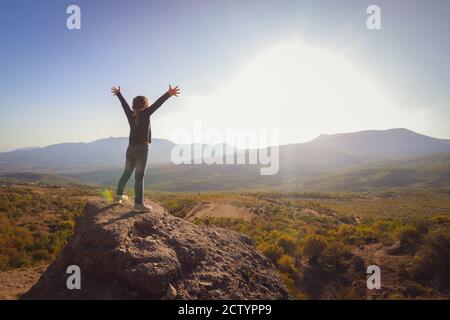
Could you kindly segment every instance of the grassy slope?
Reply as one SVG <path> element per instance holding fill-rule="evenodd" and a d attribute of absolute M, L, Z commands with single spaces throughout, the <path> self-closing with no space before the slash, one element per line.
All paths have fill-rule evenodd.
<path fill-rule="evenodd" d="M 405 160 L 375 162 L 345 169 L 312 175 L 307 173 L 308 170 L 292 171 L 281 168 L 279 174 L 272 176 L 261 176 L 257 165 L 186 165 L 180 166 L 168 165 L 150 166 L 145 179 L 147 188 L 154 190 L 173 192 L 233 191 L 257 190 L 300 191 L 323 191 L 332 192 L 336 191 L 355 192 L 395 188 L 410 189 L 450 189 L 450 154 L 434 154 L 429 156 Z M 109 186 L 115 185 L 121 174 L 121 168 L 89 172 L 66 176 L 25 172 L 9 175 L 10 178 L 23 181 L 36 181 L 59 184 L 87 182 Z M 132 177 L 130 183 L 134 182 Z"/>
<path fill-rule="evenodd" d="M 299 189 L 329 191 L 362 191 L 395 188 L 419 188 L 426 189 L 433 188 L 450 189 L 450 154 L 434 154 L 434 155 L 403 161 L 393 161 L 377 163 L 331 173 L 319 175 L 298 180 Z"/>
<path fill-rule="evenodd" d="M 216 225 L 246 233 L 255 241 L 259 249 L 274 262 L 291 291 L 297 298 L 362 299 L 372 298 L 387 299 L 408 298 L 439 299 L 449 297 L 448 278 L 448 264 L 450 260 L 450 195 L 445 193 L 416 191 L 373 193 L 356 194 L 267 193 L 228 193 L 184 194 L 154 193 L 148 194 L 163 203 L 172 213 L 182 217 L 194 206 L 200 203 L 221 202 L 247 207 L 257 216 L 250 222 L 239 220 L 216 218 L 198 219 L 197 223 Z M 379 264 L 383 271 L 384 291 L 370 292 L 366 287 L 364 265 Z"/>
<path fill-rule="evenodd" d="M 286 284 L 297 298 L 347 298 L 364 299 L 373 297 L 386 299 L 405 298 L 424 298 L 435 299 L 449 296 L 448 289 L 445 285 L 448 274 L 438 270 L 448 270 L 450 219 L 450 194 L 427 191 L 390 191 L 374 193 L 285 193 L 265 192 L 181 193 L 147 192 L 147 196 L 165 205 L 172 214 L 182 217 L 194 206 L 201 203 L 227 203 L 240 207 L 247 207 L 256 217 L 250 222 L 235 219 L 211 218 L 196 220 L 202 224 L 212 224 L 246 233 L 254 240 L 258 248 L 275 263 Z M 90 198 L 99 196 L 100 189 L 71 185 L 59 187 L 24 183 L 0 188 L 0 261 L 3 269 L 14 269 L 48 263 L 54 259 L 71 234 L 75 217 Z M 365 287 L 365 266 L 371 263 L 381 264 L 386 287 L 381 293 L 371 293 Z M 399 244 L 402 250 L 392 255 L 388 249 Z"/>

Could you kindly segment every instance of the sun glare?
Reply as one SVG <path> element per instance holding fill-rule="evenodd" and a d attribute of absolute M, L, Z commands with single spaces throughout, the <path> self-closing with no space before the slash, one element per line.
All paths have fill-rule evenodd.
<path fill-rule="evenodd" d="M 225 82 L 214 92 L 201 96 L 185 98 L 190 115 L 196 115 L 197 118 L 183 117 L 184 128 L 187 122 L 202 120 L 204 127 L 219 129 L 232 128 L 280 128 L 280 143 L 300 142 L 311 139 L 322 133 L 347 132 L 370 129 L 385 129 L 395 127 L 414 127 L 417 119 L 413 119 L 413 115 L 404 115 L 387 95 L 362 71 L 344 57 L 324 50 L 306 46 L 298 43 L 285 43 L 270 48 L 259 53 L 250 61 L 239 69 L 232 78 Z"/>

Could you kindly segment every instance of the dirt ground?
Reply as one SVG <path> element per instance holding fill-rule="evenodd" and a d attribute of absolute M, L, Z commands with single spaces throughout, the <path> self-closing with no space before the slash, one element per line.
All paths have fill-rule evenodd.
<path fill-rule="evenodd" d="M 42 266 L 31 268 L 26 268 L 8 271 L 0 272 L 0 300 L 16 300 L 22 294 L 28 291 L 38 280 L 42 273 L 46 270 L 47 266 Z"/>
<path fill-rule="evenodd" d="M 192 221 L 196 218 L 216 217 L 217 218 L 225 218 L 242 219 L 249 222 L 253 216 L 249 209 L 242 207 L 237 207 L 229 204 L 211 203 L 201 204 L 196 206 L 187 214 L 185 218 L 190 221 Z"/>

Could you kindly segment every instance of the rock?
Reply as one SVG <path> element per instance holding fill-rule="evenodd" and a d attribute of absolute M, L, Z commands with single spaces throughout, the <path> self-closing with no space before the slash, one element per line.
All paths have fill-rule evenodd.
<path fill-rule="evenodd" d="M 254 249 L 252 242 L 249 238 L 241 234 L 223 229 L 195 225 L 185 220 L 169 215 L 166 210 L 156 203 L 151 203 L 154 209 L 150 212 L 136 212 L 128 205 L 113 205 L 95 201 L 86 206 L 83 214 L 77 219 L 74 235 L 55 262 L 50 266 L 35 285 L 20 299 L 226 299 L 291 299 L 273 265 L 268 259 Z M 65 272 L 70 265 L 80 266 L 81 276 L 81 289 L 68 290 L 66 282 L 71 275 Z"/>
<path fill-rule="evenodd" d="M 163 298 L 165 300 L 171 300 L 176 298 L 177 294 L 177 292 L 175 288 L 169 283 L 165 294 Z"/>

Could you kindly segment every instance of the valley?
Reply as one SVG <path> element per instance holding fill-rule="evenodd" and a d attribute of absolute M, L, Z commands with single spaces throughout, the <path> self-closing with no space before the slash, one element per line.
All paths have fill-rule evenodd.
<path fill-rule="evenodd" d="M 450 256 L 450 193 L 441 191 L 393 190 L 380 192 L 335 193 L 291 192 L 213 192 L 191 193 L 148 191 L 145 196 L 164 206 L 172 215 L 190 220 L 196 224 L 211 225 L 244 233 L 252 239 L 257 249 L 273 262 L 292 295 L 297 299 L 443 299 L 449 298 L 448 275 Z M 55 185 L 38 182 L 2 181 L 0 209 L 1 214 L 0 253 L 0 293 L 6 298 L 17 298 L 39 275 L 43 268 L 56 258 L 73 233 L 74 220 L 88 201 L 102 199 L 107 202 L 112 190 L 90 186 L 67 184 Z M 366 287 L 366 267 L 371 264 L 380 265 L 383 273 L 383 290 L 370 291 Z"/>
<path fill-rule="evenodd" d="M 171 162 L 171 154 L 176 146 L 190 149 L 194 151 L 200 149 L 204 151 L 214 147 L 210 145 L 177 145 L 166 139 L 155 139 L 150 146 L 149 163 L 145 181 L 147 187 L 156 191 L 179 192 L 191 192 L 265 190 L 269 189 L 284 192 L 327 191 L 364 192 L 395 188 L 406 189 L 441 189 L 450 188 L 450 141 L 425 136 L 406 129 L 392 129 L 388 130 L 374 130 L 332 135 L 322 135 L 309 142 L 279 146 L 279 159 L 271 158 L 271 162 L 277 162 L 278 173 L 274 175 L 261 175 L 261 165 L 255 164 L 210 164 L 205 160 L 199 162 L 192 151 L 192 164 L 175 164 Z M 0 154 L 0 176 L 27 181 L 41 181 L 48 182 L 64 180 L 69 183 L 89 184 L 103 186 L 114 185 L 122 172 L 127 142 L 127 138 L 108 138 L 86 143 L 71 143 L 59 144 L 41 148 L 23 149 Z M 236 154 L 244 155 L 248 158 L 263 150 L 236 150 Z"/>

